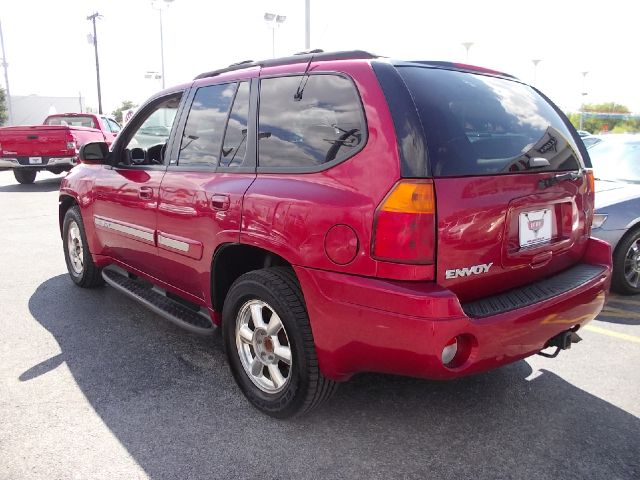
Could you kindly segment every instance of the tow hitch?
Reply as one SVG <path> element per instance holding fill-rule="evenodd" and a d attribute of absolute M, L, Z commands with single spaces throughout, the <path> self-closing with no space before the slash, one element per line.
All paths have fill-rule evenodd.
<path fill-rule="evenodd" d="M 551 338 L 545 345 L 544 349 L 552 347 L 556 347 L 556 350 L 552 353 L 546 353 L 541 351 L 537 354 L 547 358 L 555 358 L 559 354 L 561 350 L 565 350 L 570 349 L 572 344 L 580 342 L 582 339 L 575 331 L 569 330 L 561 333 Z"/>

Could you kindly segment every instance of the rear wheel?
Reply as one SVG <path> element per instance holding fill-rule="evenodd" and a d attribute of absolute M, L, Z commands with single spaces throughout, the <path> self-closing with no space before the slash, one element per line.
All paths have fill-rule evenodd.
<path fill-rule="evenodd" d="M 16 179 L 20 184 L 30 184 L 34 183 L 36 176 L 37 170 L 28 170 L 14 169 L 13 172 Z"/>
<path fill-rule="evenodd" d="M 286 418 L 309 411 L 328 399 L 334 393 L 337 384 L 323 376 L 319 369 L 311 330 L 300 286 L 292 271 L 283 266 L 250 272 L 243 275 L 234 282 L 225 300 L 223 311 L 223 338 L 233 376 L 246 397 L 258 409 L 268 415 L 278 418 Z"/>
<path fill-rule="evenodd" d="M 625 295 L 640 294 L 640 228 L 636 228 L 625 235 L 618 244 L 615 251 L 613 262 L 613 274 L 612 287 L 617 292 Z"/>
<path fill-rule="evenodd" d="M 92 259 L 87 242 L 85 230 L 79 208 L 76 205 L 67 210 L 64 218 L 63 229 L 63 246 L 66 264 L 71 278 L 76 285 L 86 288 L 91 288 L 103 284 L 103 280 L 101 274 L 101 269 L 95 265 Z"/>

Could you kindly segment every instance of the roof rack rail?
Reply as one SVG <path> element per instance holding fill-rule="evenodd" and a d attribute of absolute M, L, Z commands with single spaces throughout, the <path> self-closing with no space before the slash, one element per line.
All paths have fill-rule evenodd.
<path fill-rule="evenodd" d="M 258 61 L 246 61 L 235 63 L 225 68 L 203 73 L 195 77 L 195 80 L 216 76 L 225 73 L 251 67 L 268 67 L 307 62 L 313 58 L 314 61 L 322 61 L 354 59 L 371 59 L 378 58 L 378 56 L 362 50 L 327 52 L 318 49 L 307 52 L 300 52 L 292 56 Z"/>

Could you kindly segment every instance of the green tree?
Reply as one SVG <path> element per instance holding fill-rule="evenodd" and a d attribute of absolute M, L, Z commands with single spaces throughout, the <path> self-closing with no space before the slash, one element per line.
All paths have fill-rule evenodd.
<path fill-rule="evenodd" d="M 4 87 L 0 87 L 0 126 L 5 125 L 8 119 L 8 109 L 6 95 Z"/>
<path fill-rule="evenodd" d="M 584 104 L 581 110 L 585 113 L 575 112 L 569 114 L 569 118 L 571 122 L 577 129 L 580 128 L 580 120 L 582 115 L 582 129 L 595 134 L 606 132 L 621 133 L 633 133 L 640 132 L 640 119 L 634 119 L 619 117 L 610 117 L 606 114 L 630 114 L 629 108 L 624 105 L 613 102 L 607 102 L 595 104 Z"/>
<path fill-rule="evenodd" d="M 133 108 L 136 108 L 138 105 L 131 101 L 127 100 L 126 100 L 122 102 L 121 106 L 116 109 L 112 112 L 113 117 L 115 118 L 117 122 L 122 123 L 122 117 L 123 111 Z"/>

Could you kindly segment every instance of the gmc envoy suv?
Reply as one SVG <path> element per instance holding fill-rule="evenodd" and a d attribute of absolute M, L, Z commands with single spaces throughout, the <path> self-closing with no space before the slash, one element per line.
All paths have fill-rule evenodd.
<path fill-rule="evenodd" d="M 577 332 L 601 311 L 610 285 L 611 253 L 609 245 L 591 237 L 594 202 L 594 185 L 588 154 L 566 117 L 540 91 L 506 74 L 469 65 L 421 61 L 395 61 L 359 51 L 327 53 L 316 51 L 260 62 L 247 61 L 200 75 L 192 82 L 159 92 L 140 108 L 109 150 L 105 143 L 87 143 L 80 151 L 80 162 L 61 183 L 59 204 L 60 226 L 69 276 L 82 288 L 107 283 L 179 325 L 205 336 L 220 331 L 234 378 L 249 401 L 262 412 L 281 419 L 305 412 L 329 398 L 338 384 L 359 372 L 383 372 L 432 379 L 449 379 L 492 369 L 538 353 L 553 357 L 579 340 Z"/>

